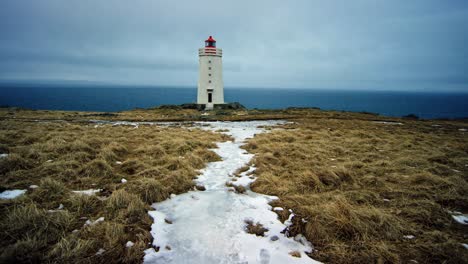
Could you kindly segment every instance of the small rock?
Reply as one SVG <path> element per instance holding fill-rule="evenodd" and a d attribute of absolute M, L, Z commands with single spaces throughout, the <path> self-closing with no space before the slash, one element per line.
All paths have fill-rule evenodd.
<path fill-rule="evenodd" d="M 31 189 L 35 189 L 39 187 L 38 185 L 30 185 L 29 188 Z"/>
<path fill-rule="evenodd" d="M 166 218 L 164 219 L 167 224 L 171 224 L 174 223 L 170 220 Z"/>
<path fill-rule="evenodd" d="M 203 185 L 198 184 L 194 187 L 199 191 L 205 191 L 206 189 L 207 188 Z"/>
<path fill-rule="evenodd" d="M 171 250 L 171 247 L 168 245 L 167 244 L 165 248 L 168 250 Z"/>
<path fill-rule="evenodd" d="M 117 166 L 118 165 L 122 164 L 122 162 L 120 161 L 116 161 Z"/>
<path fill-rule="evenodd" d="M 48 160 L 45 162 L 49 163 L 53 161 L 54 160 Z"/>
<path fill-rule="evenodd" d="M 175 198 L 177 196 L 174 194 L 170 194 L 170 198 Z"/>
<path fill-rule="evenodd" d="M 62 205 L 61 203 L 57 209 L 58 210 L 62 210 L 64 207 L 63 203 Z"/>
<path fill-rule="evenodd" d="M 390 202 L 390 200 L 385 198 L 382 200 L 385 202 Z"/>
<path fill-rule="evenodd" d="M 95 255 L 102 255 L 106 250 L 102 248 L 101 247 Z"/>
<path fill-rule="evenodd" d="M 271 242 L 272 241 L 276 241 L 279 240 L 279 237 L 276 235 L 274 235 L 270 237 Z"/>
<path fill-rule="evenodd" d="M 290 255 L 294 257 L 300 258 L 301 256 L 300 252 L 298 251 L 291 251 L 293 252 L 289 252 L 289 256 Z"/>
<path fill-rule="evenodd" d="M 124 178 L 122 178 L 121 181 L 121 183 L 127 183 L 127 180 Z"/>
<path fill-rule="evenodd" d="M 416 237 L 413 235 L 406 235 L 404 236 L 403 237 L 403 238 L 408 239 L 413 239 Z"/>

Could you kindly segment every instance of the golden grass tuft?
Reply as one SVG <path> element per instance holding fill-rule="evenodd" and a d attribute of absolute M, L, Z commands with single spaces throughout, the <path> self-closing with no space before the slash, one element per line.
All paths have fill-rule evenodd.
<path fill-rule="evenodd" d="M 57 205 L 66 200 L 70 196 L 70 192 L 62 182 L 53 179 L 48 177 L 41 180 L 38 188 L 33 190 L 32 194 L 30 196 L 33 200 L 39 203 L 50 205 L 54 207 L 59 206 Z"/>
<path fill-rule="evenodd" d="M 62 263 L 67 263 L 76 262 L 77 260 L 89 258 L 89 256 L 95 254 L 95 250 L 94 241 L 82 239 L 73 234 L 64 237 L 53 246 L 48 256 L 49 258 Z"/>
<path fill-rule="evenodd" d="M 99 159 L 95 159 L 90 162 L 84 165 L 83 169 L 82 170 L 82 175 L 86 177 L 101 178 L 111 178 L 115 175 L 112 168 L 105 160 Z"/>
<path fill-rule="evenodd" d="M 151 178 L 143 178 L 136 180 L 129 183 L 125 186 L 125 189 L 132 193 L 138 194 L 143 201 L 148 204 L 151 204 L 155 202 L 159 202 L 164 200 L 168 198 L 170 193 L 168 193 L 166 187 L 161 184 L 158 180 Z"/>

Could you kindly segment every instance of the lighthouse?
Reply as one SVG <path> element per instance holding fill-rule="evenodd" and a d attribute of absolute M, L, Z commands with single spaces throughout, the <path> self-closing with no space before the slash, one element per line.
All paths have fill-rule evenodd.
<path fill-rule="evenodd" d="M 198 83 L 197 104 L 204 105 L 206 110 L 213 109 L 214 105 L 220 104 L 224 104 L 224 88 L 222 74 L 222 49 L 216 47 L 216 41 L 211 35 L 205 42 L 205 47 L 199 49 L 199 74 Z"/>

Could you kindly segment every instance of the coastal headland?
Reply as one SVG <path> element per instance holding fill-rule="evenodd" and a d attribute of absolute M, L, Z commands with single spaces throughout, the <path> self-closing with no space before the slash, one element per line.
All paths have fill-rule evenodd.
<path fill-rule="evenodd" d="M 105 262 L 150 263 L 153 256 L 163 263 L 170 257 L 176 259 L 184 256 L 178 248 L 179 241 L 161 241 L 161 231 L 180 235 L 189 222 L 172 208 L 194 202 L 200 214 L 207 214 L 203 208 L 209 208 L 212 216 L 222 216 L 202 202 L 212 201 L 211 193 L 247 204 L 252 208 L 265 211 L 252 211 L 251 218 L 241 219 L 238 241 L 271 244 L 285 250 L 279 256 L 300 263 L 310 263 L 314 260 L 329 263 L 464 263 L 468 257 L 467 240 L 468 214 L 468 120 L 421 120 L 412 114 L 402 119 L 375 114 L 320 110 L 315 108 L 291 108 L 280 110 L 245 109 L 241 106 L 205 111 L 182 105 L 117 112 L 91 112 L 32 110 L 17 108 L 0 108 L 0 238 L 0 262 L 59 262 L 100 263 Z M 246 251 L 245 256 L 239 253 L 243 247 L 239 245 L 239 251 L 229 257 L 233 260 L 257 259 L 274 263 L 273 250 Z M 214 208 L 226 213 L 241 207 L 233 203 L 232 208 Z M 261 218 L 266 212 L 274 213 L 273 218 Z M 195 226 L 188 238 L 197 238 Z M 201 249 L 199 259 L 208 259 Z"/>

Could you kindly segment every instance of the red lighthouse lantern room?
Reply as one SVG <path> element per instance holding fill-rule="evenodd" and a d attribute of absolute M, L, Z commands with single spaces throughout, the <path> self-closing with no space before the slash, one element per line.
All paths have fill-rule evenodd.
<path fill-rule="evenodd" d="M 212 38 L 214 37 L 210 36 L 209 37 L 206 41 L 205 39 L 205 47 L 208 48 L 216 48 L 216 40 Z"/>

